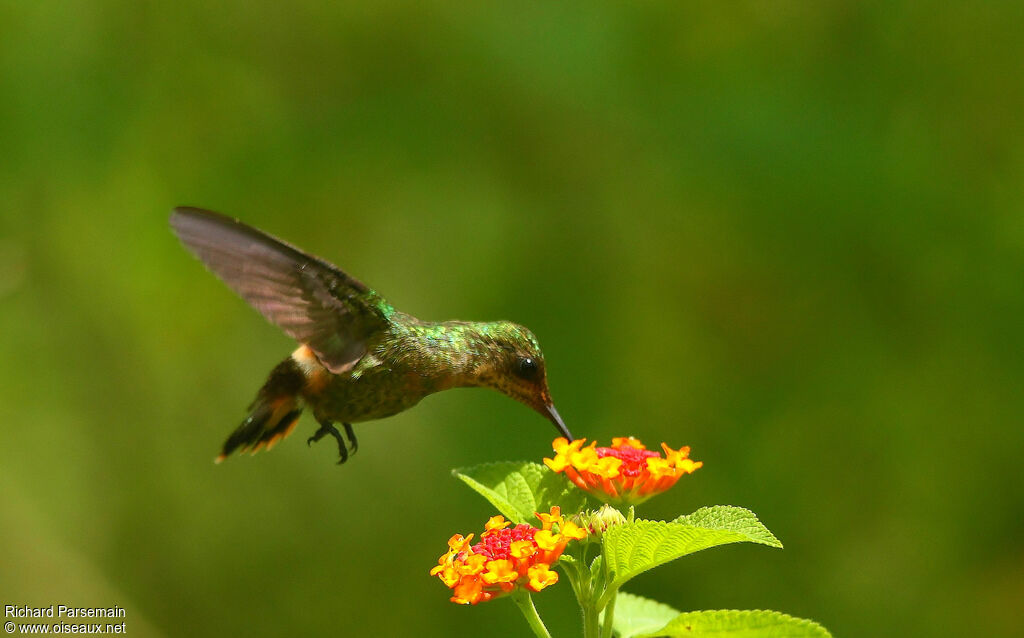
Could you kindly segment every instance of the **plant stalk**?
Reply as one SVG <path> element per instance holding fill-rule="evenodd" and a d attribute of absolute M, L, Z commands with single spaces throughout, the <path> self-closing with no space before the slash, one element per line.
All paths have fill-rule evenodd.
<path fill-rule="evenodd" d="M 534 634 L 538 638 L 552 638 L 537 611 L 530 595 L 526 590 L 520 590 L 512 594 L 512 598 L 516 603 Z"/>
<path fill-rule="evenodd" d="M 613 590 L 612 595 L 605 608 L 602 630 L 601 634 L 603 638 L 611 638 L 612 634 L 612 627 L 614 619 L 614 612 L 617 592 Z"/>
<path fill-rule="evenodd" d="M 600 632 L 599 613 L 592 600 L 583 606 L 583 614 L 584 638 L 600 638 Z"/>

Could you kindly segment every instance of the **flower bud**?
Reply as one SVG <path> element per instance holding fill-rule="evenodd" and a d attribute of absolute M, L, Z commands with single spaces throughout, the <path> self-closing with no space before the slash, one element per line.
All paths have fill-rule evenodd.
<path fill-rule="evenodd" d="M 625 516 L 617 509 L 605 503 L 602 507 L 595 511 L 585 511 L 572 517 L 572 521 L 589 532 L 588 538 L 594 540 L 600 540 L 602 533 L 613 526 L 624 524 L 628 521 Z"/>

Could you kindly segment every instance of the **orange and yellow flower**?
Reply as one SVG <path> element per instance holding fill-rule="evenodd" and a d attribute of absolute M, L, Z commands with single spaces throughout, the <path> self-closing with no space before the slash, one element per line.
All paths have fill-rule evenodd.
<path fill-rule="evenodd" d="M 553 441 L 554 459 L 545 458 L 544 462 L 553 471 L 563 473 L 580 488 L 605 502 L 617 504 L 638 504 L 674 485 L 681 476 L 691 473 L 702 466 L 702 462 L 689 459 L 689 446 L 674 450 L 662 442 L 663 456 L 659 452 L 647 450 L 642 442 L 632 437 L 613 437 L 612 447 L 597 447 L 596 441 L 584 448 L 585 439 L 578 439 L 570 442 L 562 436 Z"/>
<path fill-rule="evenodd" d="M 491 518 L 486 524 L 480 542 L 470 545 L 473 535 L 465 537 L 456 533 L 448 542 L 449 550 L 439 558 L 438 565 L 431 570 L 431 575 L 436 576 L 453 591 L 451 602 L 474 605 L 508 593 L 519 587 L 538 592 L 558 581 L 558 574 L 550 569 L 561 555 L 569 541 L 585 539 L 587 533 L 573 522 L 565 520 L 556 505 L 548 513 L 536 515 L 542 522 L 541 529 L 525 524 L 513 526 L 500 515 Z"/>

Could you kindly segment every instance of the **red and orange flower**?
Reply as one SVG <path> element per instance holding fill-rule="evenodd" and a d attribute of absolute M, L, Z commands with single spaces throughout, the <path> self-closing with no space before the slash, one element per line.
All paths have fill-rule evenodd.
<path fill-rule="evenodd" d="M 544 458 L 545 464 L 553 471 L 563 473 L 580 488 L 605 502 L 616 504 L 638 504 L 657 494 L 670 488 L 682 476 L 693 472 L 702 466 L 702 462 L 690 460 L 688 446 L 675 451 L 663 443 L 664 458 L 660 452 L 647 450 L 643 443 L 632 437 L 613 437 L 612 447 L 597 447 L 596 441 L 583 448 L 586 439 L 578 439 L 571 442 L 561 436 L 553 441 L 553 448 L 556 454 L 554 459 Z"/>
<path fill-rule="evenodd" d="M 556 505 L 546 514 L 536 514 L 542 522 L 541 530 L 525 523 L 514 526 L 502 516 L 493 516 L 486 524 L 480 542 L 470 546 L 473 535 L 465 537 L 456 533 L 448 542 L 449 550 L 439 558 L 438 565 L 431 570 L 454 593 L 450 601 L 461 604 L 477 604 L 511 592 L 519 586 L 533 592 L 538 592 L 558 581 L 558 574 L 551 570 L 570 540 L 580 540 L 586 537 L 586 532 L 574 523 L 563 519 Z"/>

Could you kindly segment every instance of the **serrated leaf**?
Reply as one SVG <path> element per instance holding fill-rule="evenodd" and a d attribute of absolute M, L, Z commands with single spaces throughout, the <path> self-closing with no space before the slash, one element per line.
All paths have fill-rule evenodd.
<path fill-rule="evenodd" d="M 516 523 L 536 522 L 535 512 L 546 512 L 554 505 L 559 505 L 565 514 L 578 512 L 585 506 L 586 496 L 563 476 L 550 470 L 545 466 L 537 463 L 521 461 L 492 463 L 454 470 L 453 474 L 474 490 L 483 496 L 507 518 Z"/>
<path fill-rule="evenodd" d="M 766 529 L 749 534 L 744 531 L 711 527 L 701 527 L 685 522 L 671 522 L 639 520 L 614 527 L 604 532 L 602 553 L 611 576 L 609 590 L 617 589 L 622 584 L 640 573 L 681 557 L 711 547 L 738 542 L 749 542 L 777 546 L 778 542 Z M 765 537 L 766 532 L 771 540 Z"/>
<path fill-rule="evenodd" d="M 781 548 L 782 544 L 758 519 L 754 513 L 744 508 L 729 506 L 713 506 L 699 509 L 691 514 L 681 516 L 672 521 L 706 529 L 727 530 L 737 532 L 745 535 L 750 542 L 755 542 L 775 547 Z"/>
<path fill-rule="evenodd" d="M 697 638 L 831 638 L 831 634 L 821 625 L 812 621 L 793 617 L 779 612 L 758 610 L 747 611 L 731 610 L 686 612 L 678 615 L 664 626 L 649 633 L 638 635 L 637 638 L 674 638 L 678 637 Z"/>
<path fill-rule="evenodd" d="M 665 604 L 646 598 L 624 592 L 618 592 L 616 599 L 612 624 L 614 633 L 620 638 L 632 638 L 646 633 L 658 631 L 681 613 L 679 611 Z"/>

